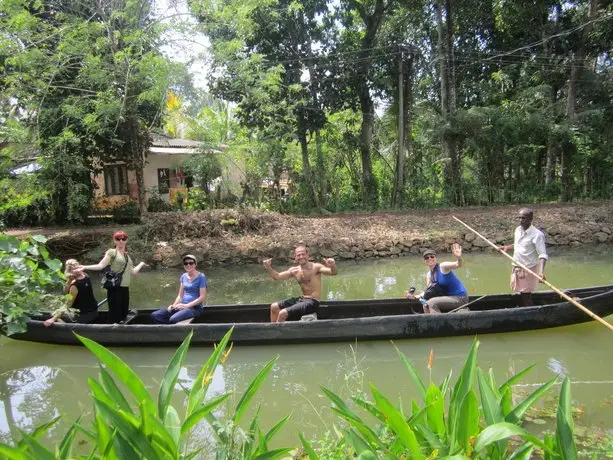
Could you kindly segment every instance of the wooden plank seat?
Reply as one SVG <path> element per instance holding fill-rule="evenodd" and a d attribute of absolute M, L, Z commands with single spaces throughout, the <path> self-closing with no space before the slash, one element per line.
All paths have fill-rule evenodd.
<path fill-rule="evenodd" d="M 301 321 L 307 322 L 312 321 L 316 321 L 318 318 L 317 313 L 313 313 L 311 314 L 307 314 L 302 316 L 300 320 Z"/>

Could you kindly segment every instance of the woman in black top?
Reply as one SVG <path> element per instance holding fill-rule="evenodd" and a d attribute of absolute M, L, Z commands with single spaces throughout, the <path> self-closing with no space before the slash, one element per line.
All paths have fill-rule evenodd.
<path fill-rule="evenodd" d="M 69 307 L 78 310 L 78 314 L 75 318 L 71 318 L 67 315 L 61 313 L 53 316 L 44 322 L 45 327 L 49 327 L 56 321 L 66 322 L 91 323 L 97 319 L 98 315 L 98 304 L 94 296 L 91 280 L 82 270 L 77 270 L 78 262 L 74 259 L 70 259 L 65 262 L 66 268 L 65 274 L 67 279 L 64 289 L 64 293 L 70 293 L 71 299 Z"/>

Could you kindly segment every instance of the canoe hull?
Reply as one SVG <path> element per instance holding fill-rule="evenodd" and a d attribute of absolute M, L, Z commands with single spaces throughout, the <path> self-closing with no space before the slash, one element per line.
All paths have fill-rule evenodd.
<path fill-rule="evenodd" d="M 236 317 L 256 315 L 259 322 L 235 322 L 198 323 L 182 325 L 130 324 L 120 325 L 94 324 L 56 324 L 46 329 L 41 321 L 28 320 L 28 330 L 24 333 L 10 336 L 15 339 L 58 344 L 80 344 L 74 334 L 78 334 L 105 345 L 126 346 L 175 346 L 181 343 L 189 333 L 193 331 L 192 344 L 206 345 L 218 342 L 233 327 L 232 341 L 241 344 L 275 344 L 331 342 L 394 339 L 411 339 L 456 336 L 534 330 L 568 325 L 591 321 L 590 317 L 568 302 L 562 302 L 530 307 L 514 308 L 503 308 L 435 315 L 411 314 L 401 310 L 399 314 L 376 316 L 330 318 L 307 322 L 290 322 L 276 324 L 260 321 L 268 311 L 266 305 L 213 307 L 209 313 L 212 319 L 216 309 L 223 311 L 234 309 Z M 371 301 L 339 301 L 329 307 L 332 313 L 345 310 L 348 316 L 357 305 L 364 309 L 373 306 L 387 312 L 397 304 L 405 308 L 408 302 L 403 299 L 390 299 L 388 304 L 385 300 Z M 583 305 L 600 317 L 613 313 L 613 286 L 609 290 L 580 299 Z M 507 300 L 509 296 L 491 296 L 496 303 L 496 297 Z"/>

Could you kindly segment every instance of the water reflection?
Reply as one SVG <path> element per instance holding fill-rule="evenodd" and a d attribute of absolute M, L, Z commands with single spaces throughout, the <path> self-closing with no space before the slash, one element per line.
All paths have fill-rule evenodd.
<path fill-rule="evenodd" d="M 254 407 L 261 406 L 261 426 L 266 430 L 290 412 L 294 414 L 278 439 L 281 445 L 298 445 L 297 431 L 313 437 L 331 429 L 335 419 L 319 386 L 325 386 L 345 398 L 358 391 L 367 391 L 370 381 L 392 400 L 407 404 L 418 395 L 410 378 L 389 341 L 352 344 L 321 344 L 256 347 L 235 347 L 227 363 L 219 367 L 211 382 L 210 396 L 233 392 L 228 405 L 218 411 L 217 416 L 230 415 L 249 383 L 268 361 L 279 355 L 279 360 L 255 399 Z M 557 375 L 567 375 L 571 378 L 573 399 L 585 407 L 582 424 L 613 428 L 613 411 L 602 401 L 613 399 L 613 369 L 610 365 L 611 333 L 600 325 L 594 324 L 529 332 L 480 336 L 479 364 L 485 370 L 492 368 L 499 382 L 534 363 L 537 367 L 522 381 L 527 385 L 542 383 Z M 18 342 L 0 338 L 0 440 L 9 441 L 18 428 L 28 430 L 63 414 L 62 418 L 49 436 L 57 440 L 80 414 L 92 414 L 87 378 L 98 374 L 96 359 L 84 348 Z M 402 258 L 368 263 L 339 263 L 339 276 L 325 278 L 324 289 L 326 299 L 343 299 L 401 296 L 408 286 L 423 287 L 424 271 L 422 258 Z M 268 281 L 260 266 L 206 271 L 211 287 L 211 303 L 266 302 L 295 295 L 296 284 Z M 563 288 L 610 283 L 613 278 L 613 255 L 606 251 L 590 253 L 553 252 L 548 268 L 548 280 Z M 470 337 L 400 341 L 395 344 L 413 363 L 426 380 L 431 377 L 426 365 L 431 348 L 435 357 L 431 378 L 439 383 L 450 370 L 457 376 L 471 343 Z M 471 293 L 507 292 L 509 265 L 493 254 L 470 254 L 459 275 Z M 164 348 L 115 348 L 115 352 L 135 369 L 150 390 L 156 394 L 165 368 L 175 350 Z M 177 272 L 153 272 L 140 277 L 133 290 L 136 306 L 150 305 L 156 299 L 166 302 L 176 295 Z M 211 347 L 192 347 L 180 374 L 173 402 L 180 412 L 184 409 L 183 389 L 191 386 L 211 351 Z M 211 438 L 206 428 L 201 426 L 197 435 L 203 439 Z"/>

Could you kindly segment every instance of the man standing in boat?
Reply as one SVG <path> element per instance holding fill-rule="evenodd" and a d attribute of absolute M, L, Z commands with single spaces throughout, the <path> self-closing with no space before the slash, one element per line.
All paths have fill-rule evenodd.
<path fill-rule="evenodd" d="M 505 252 L 512 248 L 514 249 L 513 259 L 517 262 L 525 266 L 538 275 L 538 277 L 536 277 L 519 266 L 513 263 L 510 286 L 513 291 L 520 294 L 520 306 L 527 306 L 532 304 L 532 292 L 535 291 L 540 280 L 545 278 L 544 273 L 545 265 L 548 258 L 546 251 L 545 241 L 545 237 L 543 233 L 532 225 L 533 215 L 533 211 L 528 208 L 521 208 L 518 215 L 519 224 L 514 233 L 514 243 L 510 245 L 503 245 L 498 248 Z"/>
<path fill-rule="evenodd" d="M 323 264 L 309 261 L 309 254 L 305 246 L 297 246 L 295 250 L 295 261 L 298 265 L 280 273 L 272 269 L 272 259 L 263 260 L 264 267 L 270 277 L 275 280 L 288 280 L 294 278 L 300 286 L 302 293 L 301 297 L 287 299 L 271 304 L 270 313 L 272 323 L 299 320 L 302 316 L 318 312 L 321 293 L 321 275 L 337 275 L 337 270 L 335 260 L 331 258 L 326 258 Z"/>

